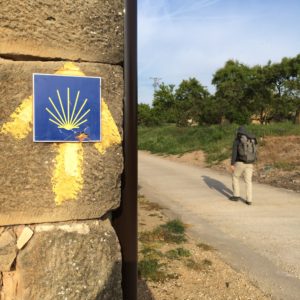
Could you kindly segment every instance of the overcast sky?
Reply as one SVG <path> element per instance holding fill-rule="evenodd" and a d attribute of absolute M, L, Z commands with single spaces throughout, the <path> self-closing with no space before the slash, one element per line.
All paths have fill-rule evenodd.
<path fill-rule="evenodd" d="M 291 57 L 300 53 L 300 0 L 166 0 L 138 0 L 138 53 L 139 103 L 151 103 L 153 95 L 153 81 L 149 78 L 154 77 L 161 78 L 161 82 L 178 85 L 184 79 L 195 77 L 212 92 L 214 91 L 211 81 L 213 75 L 217 69 L 221 68 L 228 59 L 235 59 L 250 66 L 257 64 L 266 64 L 269 59 L 274 62 L 280 61 L 282 57 Z"/>

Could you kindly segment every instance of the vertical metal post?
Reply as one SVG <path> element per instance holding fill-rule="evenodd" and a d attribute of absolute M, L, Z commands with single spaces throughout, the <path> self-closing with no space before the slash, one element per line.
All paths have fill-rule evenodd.
<path fill-rule="evenodd" d="M 124 140 L 123 144 L 124 154 L 124 171 L 122 177 L 122 196 L 120 208 L 113 212 L 112 221 L 120 242 L 122 255 L 122 278 L 123 300 L 137 300 L 137 0 L 125 0 L 125 63 L 124 67 L 125 85 L 124 118 Z"/>

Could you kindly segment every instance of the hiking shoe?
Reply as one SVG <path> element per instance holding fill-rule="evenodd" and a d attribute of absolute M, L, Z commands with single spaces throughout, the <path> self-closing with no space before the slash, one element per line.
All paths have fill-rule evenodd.
<path fill-rule="evenodd" d="M 232 196 L 228 198 L 230 199 L 229 200 L 233 201 L 237 201 L 241 198 L 237 196 Z"/>
<path fill-rule="evenodd" d="M 244 202 L 248 205 L 252 205 L 252 202 L 248 201 L 246 201 Z"/>

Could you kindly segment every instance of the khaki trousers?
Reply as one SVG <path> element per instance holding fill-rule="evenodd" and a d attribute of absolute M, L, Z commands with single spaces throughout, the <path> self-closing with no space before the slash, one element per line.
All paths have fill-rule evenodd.
<path fill-rule="evenodd" d="M 236 162 L 234 166 L 234 170 L 232 178 L 233 194 L 234 196 L 239 197 L 240 197 L 240 187 L 239 180 L 241 176 L 242 175 L 243 175 L 245 183 L 246 183 L 246 200 L 250 202 L 252 202 L 252 180 L 253 168 L 253 164 L 248 164 L 241 162 Z"/>

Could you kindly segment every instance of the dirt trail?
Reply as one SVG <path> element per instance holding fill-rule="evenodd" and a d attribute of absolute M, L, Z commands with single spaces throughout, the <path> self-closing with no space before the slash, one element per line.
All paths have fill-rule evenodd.
<path fill-rule="evenodd" d="M 264 291 L 273 295 L 275 299 L 299 299 L 300 291 L 300 241 L 299 237 L 300 229 L 300 194 L 260 184 L 254 184 L 254 204 L 250 207 L 241 202 L 232 202 L 227 199 L 231 194 L 231 177 L 209 169 L 170 161 L 159 157 L 139 152 L 139 184 L 142 188 L 141 192 L 151 201 L 155 201 L 168 208 L 169 214 L 180 217 L 184 223 L 190 224 L 189 232 L 194 236 L 213 246 L 219 250 L 224 259 L 234 267 L 248 274 L 250 278 Z"/>

